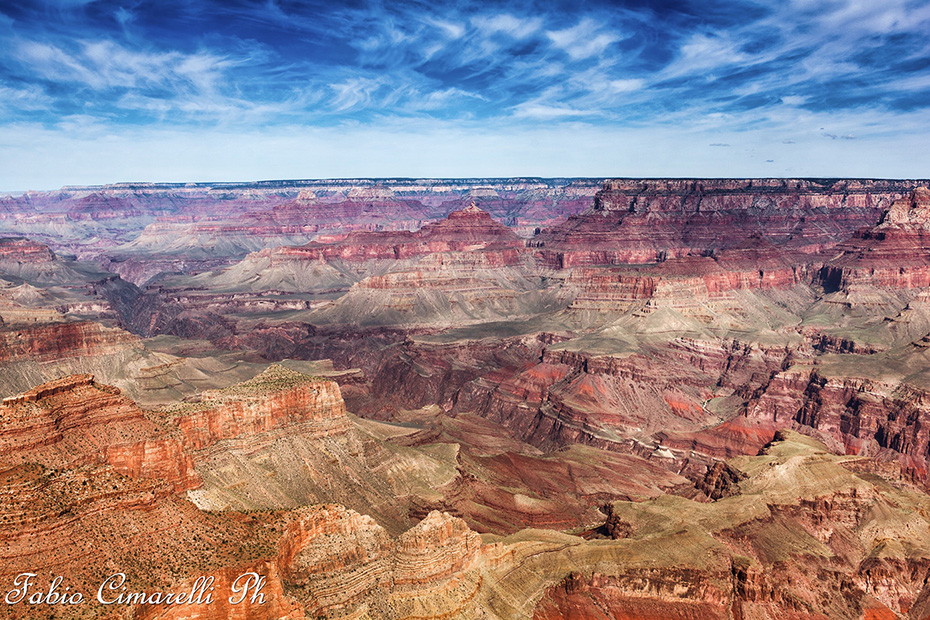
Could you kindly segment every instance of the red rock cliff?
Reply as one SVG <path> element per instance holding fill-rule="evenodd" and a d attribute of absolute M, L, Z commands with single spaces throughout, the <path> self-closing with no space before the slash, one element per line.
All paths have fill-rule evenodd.
<path fill-rule="evenodd" d="M 250 381 L 222 390 L 200 394 L 201 401 L 171 409 L 185 438 L 185 445 L 196 451 L 224 439 L 229 439 L 243 435 L 251 435 L 300 422 L 312 423 L 316 434 L 323 436 L 345 433 L 348 428 L 345 406 L 338 384 L 332 381 L 313 378 L 274 365 Z"/>
<path fill-rule="evenodd" d="M 0 261 L 13 261 L 21 263 L 37 263 L 48 262 L 54 259 L 55 255 L 46 245 L 34 242 L 24 238 L 0 238 Z"/>
<path fill-rule="evenodd" d="M 508 250 L 511 263 L 515 260 L 515 252 L 523 251 L 524 243 L 512 230 L 493 220 L 487 212 L 472 206 L 465 209 L 450 213 L 446 219 L 425 225 L 416 232 L 378 232 L 356 231 L 331 244 L 312 243 L 302 247 L 282 248 L 272 251 L 273 255 L 310 260 L 326 260 L 339 259 L 356 262 L 373 259 L 388 260 L 411 258 L 439 252 L 469 252 L 487 250 L 501 251 Z"/>
<path fill-rule="evenodd" d="M 130 346 L 140 346 L 138 337 L 120 329 L 104 327 L 98 323 L 90 321 L 49 324 L 13 330 L 0 331 L 0 363 L 25 359 L 41 362 L 68 357 L 103 355 L 114 350 Z"/>
<path fill-rule="evenodd" d="M 930 189 L 923 187 L 914 190 L 909 197 L 896 200 L 885 213 L 878 225 L 857 234 L 836 248 L 842 253 L 825 264 L 820 275 L 821 282 L 828 291 L 865 285 L 911 289 L 930 287 Z"/>
<path fill-rule="evenodd" d="M 607 181 L 596 196 L 593 208 L 539 235 L 532 241 L 544 263 L 554 269 L 595 264 L 649 263 L 679 256 L 698 255 L 720 249 L 745 245 L 754 233 L 777 244 L 812 253 L 834 245 L 862 227 L 874 225 L 890 202 L 911 190 L 905 183 L 886 181 L 869 182 L 760 179 L 756 180 L 681 180 Z"/>

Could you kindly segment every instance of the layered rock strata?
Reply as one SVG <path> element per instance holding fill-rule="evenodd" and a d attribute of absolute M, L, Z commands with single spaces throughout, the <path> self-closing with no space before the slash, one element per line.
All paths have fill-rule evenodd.
<path fill-rule="evenodd" d="M 700 255 L 729 247 L 744 245 L 752 235 L 808 253 L 819 252 L 838 243 L 860 228 L 874 225 L 885 208 L 910 189 L 906 183 L 876 181 L 870 182 L 760 179 L 756 180 L 608 180 L 596 196 L 593 208 L 580 215 L 570 217 L 566 224 L 543 232 L 532 241 L 546 265 L 554 268 L 633 263 L 650 263 L 687 255 Z"/>
<path fill-rule="evenodd" d="M 463 521 L 443 513 L 433 512 L 394 541 L 373 519 L 335 505 L 311 508 L 289 527 L 280 543 L 278 561 L 283 582 L 292 588 L 296 598 L 307 601 L 306 612 L 313 616 L 336 617 L 352 617 L 361 612 L 376 617 L 392 617 L 392 609 L 410 612 L 417 608 L 430 611 L 428 617 L 459 612 L 467 599 L 462 595 L 475 594 L 466 587 L 480 585 L 470 570 L 481 558 L 481 540 Z"/>
<path fill-rule="evenodd" d="M 168 409 L 183 434 L 186 446 L 195 451 L 211 446 L 221 440 L 253 435 L 299 423 L 312 423 L 313 435 L 319 437 L 345 433 L 349 427 L 344 403 L 338 385 L 332 381 L 312 378 L 278 366 L 273 366 L 251 380 L 222 390 L 202 392 L 196 401 Z"/>
<path fill-rule="evenodd" d="M 910 385 L 861 377 L 822 376 L 815 368 L 799 366 L 777 374 L 763 392 L 747 406 L 746 418 L 762 427 L 772 429 L 794 425 L 815 430 L 826 440 L 831 440 L 838 451 L 884 459 L 898 460 L 908 474 L 923 482 L 927 482 L 930 445 L 927 420 L 930 415 L 930 393 Z"/>
<path fill-rule="evenodd" d="M 0 238 L 0 264 L 6 262 L 29 263 L 40 263 L 52 261 L 55 257 L 54 253 L 50 250 L 48 246 L 40 243 L 37 243 L 25 238 Z"/>
<path fill-rule="evenodd" d="M 824 265 L 819 279 L 828 291 L 843 290 L 865 286 L 916 289 L 930 286 L 930 188 L 920 187 L 911 192 L 909 196 L 895 201 L 883 215 L 878 225 L 860 232 L 836 248 L 839 254 Z"/>
<path fill-rule="evenodd" d="M 138 338 L 126 331 L 116 328 L 108 328 L 96 322 L 82 321 L 80 322 L 50 323 L 39 326 L 3 329 L 0 325 L 0 364 L 23 360 L 45 362 L 80 356 L 103 356 L 121 349 L 142 346 Z"/>
<path fill-rule="evenodd" d="M 109 464 L 118 472 L 133 478 L 142 478 L 167 481 L 178 491 L 199 487 L 201 481 L 194 470 L 192 461 L 177 438 L 163 437 L 157 426 L 130 400 L 122 396 L 117 388 L 96 383 L 91 375 L 75 375 L 38 386 L 24 393 L 3 399 L 0 405 L 0 421 L 3 431 L 0 436 L 0 462 L 12 464 L 27 462 L 40 464 L 50 468 L 65 468 L 96 464 Z"/>

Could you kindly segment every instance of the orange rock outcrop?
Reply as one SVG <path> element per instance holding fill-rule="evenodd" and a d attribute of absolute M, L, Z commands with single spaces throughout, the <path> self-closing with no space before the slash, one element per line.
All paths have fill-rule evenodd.
<path fill-rule="evenodd" d="M 164 436 L 158 428 L 133 401 L 121 395 L 117 388 L 96 383 L 92 375 L 84 374 L 67 377 L 38 386 L 24 393 L 4 399 L 0 405 L 0 461 L 12 464 L 27 462 L 40 464 L 50 468 L 63 468 L 94 464 L 109 464 L 118 472 L 132 478 L 144 478 L 168 482 L 178 492 L 198 487 L 200 483 L 191 458 L 184 450 L 179 439 Z"/>
<path fill-rule="evenodd" d="M 85 321 L 81 322 L 54 323 L 17 329 L 0 330 L 0 363 L 21 360 L 48 361 L 83 356 L 103 355 L 127 347 L 140 347 L 139 338 L 123 330 L 115 328 L 107 328 L 96 322 Z"/>
<path fill-rule="evenodd" d="M 352 615 L 364 609 L 379 609 L 382 616 L 388 598 L 423 589 L 442 589 L 447 582 L 458 579 L 479 560 L 482 544 L 478 534 L 470 530 L 463 520 L 435 511 L 394 540 L 372 518 L 337 505 L 322 505 L 305 510 L 288 528 L 279 545 L 278 564 L 281 577 L 297 598 L 306 601 L 306 611 L 312 616 Z"/>
<path fill-rule="evenodd" d="M 304 430 L 320 437 L 345 433 L 348 428 L 345 406 L 338 384 L 330 380 L 313 379 L 277 366 L 273 366 L 250 381 L 223 390 L 202 392 L 199 401 L 170 410 L 184 436 L 185 445 L 190 449 L 199 450 L 225 439 L 256 434 L 297 423 L 309 424 L 310 428 Z"/>

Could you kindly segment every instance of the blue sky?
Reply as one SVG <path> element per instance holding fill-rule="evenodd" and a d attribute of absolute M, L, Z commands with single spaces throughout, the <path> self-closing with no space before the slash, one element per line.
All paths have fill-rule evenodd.
<path fill-rule="evenodd" d="M 62 185 L 129 181 L 190 181 L 383 176 L 840 176 L 926 178 L 930 169 L 930 0 L 792 0 L 573 2 L 392 2 L 59 0 L 15 2 L 1 0 L 0 15 L 0 190 L 51 189 Z"/>

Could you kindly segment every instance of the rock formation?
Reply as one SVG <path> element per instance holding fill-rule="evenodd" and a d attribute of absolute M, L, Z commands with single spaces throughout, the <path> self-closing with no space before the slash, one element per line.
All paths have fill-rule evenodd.
<path fill-rule="evenodd" d="M 348 428 L 345 406 L 337 384 L 331 381 L 313 379 L 278 366 L 273 367 L 247 382 L 214 392 L 203 392 L 196 401 L 169 409 L 184 436 L 186 446 L 193 450 L 205 448 L 221 440 L 247 435 L 253 435 L 292 424 L 306 422 L 314 424 L 315 435 L 322 436 L 347 432 Z"/>
<path fill-rule="evenodd" d="M 681 256 L 695 255 L 743 245 L 755 234 L 780 245 L 786 245 L 808 253 L 821 251 L 843 240 L 859 228 L 873 225 L 885 208 L 908 189 L 906 185 L 893 182 L 830 181 L 761 179 L 757 180 L 691 180 L 607 181 L 596 197 L 593 209 L 569 218 L 566 224 L 543 232 L 532 241 L 548 265 L 555 268 L 618 263 L 650 263 Z M 736 235 L 725 231 L 739 231 Z"/>
<path fill-rule="evenodd" d="M 134 589 L 154 593 L 186 590 L 210 579 L 217 600 L 183 606 L 156 601 L 105 610 L 124 618 L 458 618 L 922 618 L 930 613 L 927 408 L 930 401 L 929 191 L 910 181 L 828 180 L 613 180 L 600 185 L 584 180 L 380 180 L 167 186 L 137 184 L 36 193 L 0 200 L 0 324 L 0 550 L 3 584 L 25 570 L 65 576 L 71 586 L 89 592 L 113 571 L 122 570 Z M 263 580 L 262 596 L 234 603 L 228 597 L 242 574 Z M 93 618 L 103 613 L 92 601 L 71 616 Z M 10 605 L 10 616 L 29 617 L 34 608 Z"/>
<path fill-rule="evenodd" d="M 123 330 L 115 328 L 107 328 L 96 322 L 84 321 L 80 322 L 50 323 L 45 325 L 15 329 L 0 329 L 0 364 L 23 360 L 46 362 L 70 357 L 87 356 L 102 356 L 122 348 L 138 346 L 139 341 L 137 337 Z"/>
<path fill-rule="evenodd" d="M 166 481 L 179 491 L 195 488 L 201 483 L 193 469 L 193 462 L 176 438 L 161 438 L 158 429 L 132 401 L 120 395 L 119 389 L 95 383 L 92 375 L 76 375 L 41 385 L 21 394 L 3 399 L 0 405 L 0 421 L 3 430 L 0 441 L 0 462 L 12 464 L 25 462 L 36 463 L 49 468 L 70 468 L 88 464 L 109 464 L 118 472 L 133 478 L 145 478 Z"/>
<path fill-rule="evenodd" d="M 36 243 L 24 238 L 2 238 L 0 241 L 0 263 L 10 262 L 25 263 L 37 263 L 48 262 L 54 259 L 54 255 L 46 245 Z"/>
<path fill-rule="evenodd" d="M 848 289 L 862 286 L 903 288 L 907 289 L 924 288 L 930 285 L 930 205 L 930 191 L 925 186 L 912 191 L 909 197 L 896 200 L 886 211 L 877 225 L 861 232 L 836 248 L 840 253 L 823 267 L 821 277 L 824 287 L 830 290 Z"/>

